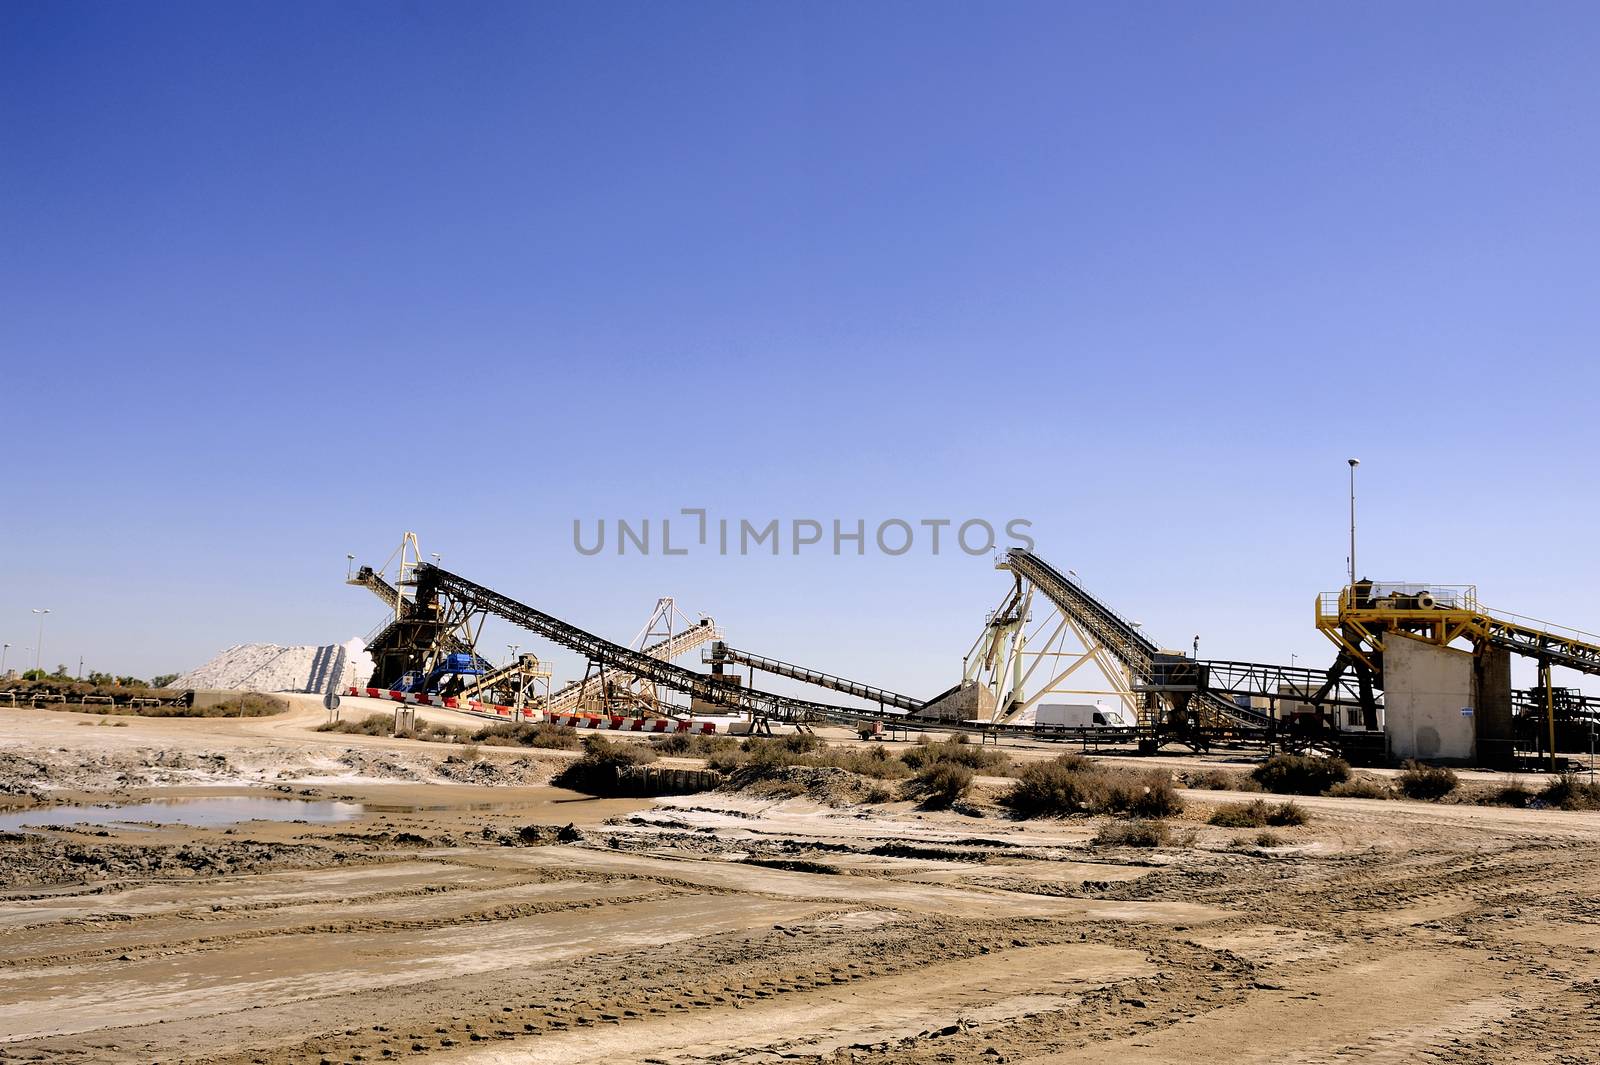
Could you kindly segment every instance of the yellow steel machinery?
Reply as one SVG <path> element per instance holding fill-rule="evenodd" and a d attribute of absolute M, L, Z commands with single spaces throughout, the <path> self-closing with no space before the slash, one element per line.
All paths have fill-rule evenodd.
<path fill-rule="evenodd" d="M 1335 670 L 1348 665 L 1361 677 L 1364 694 L 1374 683 L 1381 686 L 1385 643 L 1395 636 L 1443 647 L 1465 640 L 1480 658 L 1495 648 L 1527 657 L 1539 663 L 1541 689 L 1551 691 L 1550 667 L 1558 665 L 1600 677 L 1600 636 L 1511 614 L 1489 610 L 1479 602 L 1475 586 L 1380 582 L 1362 579 L 1336 592 L 1319 595 L 1315 610 L 1315 625 L 1339 648 L 1340 658 Z M 1546 716 L 1550 723 L 1552 762 L 1554 715 L 1548 708 Z M 1375 726 L 1375 711 L 1369 703 L 1369 727 Z"/>

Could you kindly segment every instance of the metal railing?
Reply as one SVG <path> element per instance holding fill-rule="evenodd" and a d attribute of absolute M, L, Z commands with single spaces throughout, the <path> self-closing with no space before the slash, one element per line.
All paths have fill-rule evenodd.
<path fill-rule="evenodd" d="M 1316 604 L 1318 622 L 1336 621 L 1342 614 L 1358 611 L 1406 612 L 1425 613 L 1439 611 L 1482 613 L 1475 584 L 1439 584 L 1416 581 L 1372 581 L 1344 587 L 1337 591 L 1319 593 Z"/>

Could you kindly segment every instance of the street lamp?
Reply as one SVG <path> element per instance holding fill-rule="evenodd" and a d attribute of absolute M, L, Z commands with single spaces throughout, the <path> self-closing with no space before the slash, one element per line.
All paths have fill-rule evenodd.
<path fill-rule="evenodd" d="M 6 676 L 5 662 L 9 649 L 12 645 L 8 643 L 4 643 L 0 650 L 0 677 Z"/>
<path fill-rule="evenodd" d="M 38 632 L 35 649 L 35 670 L 39 671 L 42 651 L 42 630 L 44 622 L 44 617 L 52 611 L 47 608 L 33 608 L 32 613 L 39 615 Z"/>
<path fill-rule="evenodd" d="M 355 556 L 351 553 L 347 553 L 347 580 L 351 579 L 353 572 L 353 563 Z"/>
<path fill-rule="evenodd" d="M 1350 544 L 1349 558 L 1350 580 L 1352 590 L 1356 582 L 1356 550 L 1355 483 L 1355 471 L 1361 462 L 1358 458 L 1349 458 L 1347 462 L 1349 467 Z"/>

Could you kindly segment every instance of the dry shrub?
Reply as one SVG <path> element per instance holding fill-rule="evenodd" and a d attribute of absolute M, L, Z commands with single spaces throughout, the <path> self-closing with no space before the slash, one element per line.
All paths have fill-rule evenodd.
<path fill-rule="evenodd" d="M 1283 844 L 1283 839 L 1275 833 L 1268 831 L 1262 831 L 1254 839 L 1255 846 L 1263 848 L 1270 848 L 1279 846 Z"/>
<path fill-rule="evenodd" d="M 975 777 L 974 771 L 968 766 L 949 761 L 934 761 L 923 766 L 906 786 L 910 797 L 920 798 L 926 807 L 939 809 L 948 808 L 969 793 Z"/>
<path fill-rule="evenodd" d="M 1413 760 L 1407 760 L 1397 778 L 1399 789 L 1409 798 L 1423 800 L 1437 800 L 1455 790 L 1459 784 L 1459 777 L 1448 767 L 1426 765 Z"/>
<path fill-rule="evenodd" d="M 471 742 L 494 746 L 505 746 L 550 749 L 575 749 L 579 744 L 580 740 L 576 730 L 569 727 L 545 723 L 513 723 L 507 722 L 485 726 L 471 732 L 470 737 Z"/>
<path fill-rule="evenodd" d="M 1272 805 L 1258 799 L 1248 803 L 1231 804 L 1219 807 L 1211 814 L 1208 823 L 1215 826 L 1230 828 L 1261 828 L 1267 826 L 1287 827 L 1303 825 L 1309 820 L 1304 810 L 1292 801 Z"/>
<path fill-rule="evenodd" d="M 1280 794 L 1318 795 L 1325 794 L 1331 787 L 1349 780 L 1350 767 L 1342 758 L 1311 755 L 1276 754 L 1255 769 L 1251 775 L 1264 790 Z"/>
<path fill-rule="evenodd" d="M 1537 797 L 1547 805 L 1570 811 L 1581 811 L 1600 810 L 1600 784 L 1588 783 L 1575 774 L 1570 772 L 1562 774 L 1546 786 Z"/>
<path fill-rule="evenodd" d="M 746 746 L 753 744 L 771 744 L 776 745 L 787 751 L 797 754 L 805 754 L 824 746 L 823 740 L 811 733 L 796 732 L 777 737 L 751 737 L 744 742 Z"/>
<path fill-rule="evenodd" d="M 45 702 L 37 708 L 76 713 L 117 717 L 184 718 L 263 717 L 284 712 L 288 707 L 287 701 L 267 694 L 243 692 L 217 703 L 203 706 L 176 704 L 141 706 L 133 706 L 125 702 L 121 704 L 93 703 L 87 704 Z M 103 694 L 108 693 L 88 685 L 87 694 Z M 19 699 L 27 699 L 26 695 L 19 689 Z"/>
<path fill-rule="evenodd" d="M 865 749 L 825 747 L 807 756 L 807 764 L 837 768 L 863 776 L 879 779 L 898 779 L 907 776 L 912 770 L 902 761 L 881 745 Z"/>
<path fill-rule="evenodd" d="M 1182 803 L 1167 774 L 1158 771 L 1133 772 L 1101 766 L 1081 756 L 1068 754 L 1046 762 L 1037 762 L 1027 765 L 1001 801 L 1019 817 L 1057 817 L 1083 813 L 1091 814 L 1110 813 L 1150 819 L 1171 816 L 1182 811 Z"/>
<path fill-rule="evenodd" d="M 1371 799 L 1387 799 L 1391 797 L 1391 790 L 1382 782 L 1369 776 L 1357 775 L 1329 788 L 1326 794 L 1332 797 Z"/>
<path fill-rule="evenodd" d="M 212 705 L 204 706 L 192 706 L 174 705 L 115 708 L 114 713 L 145 717 L 193 717 L 202 718 L 271 716 L 285 711 L 288 707 L 287 701 L 265 694 L 246 692 Z M 86 707 L 74 707 L 71 709 L 99 712 L 93 704 Z"/>
<path fill-rule="evenodd" d="M 607 795 L 617 790 L 617 778 L 619 771 L 632 766 L 647 764 L 656 760 L 655 752 L 639 744 L 613 742 L 601 736 L 593 735 L 583 739 L 584 754 L 566 767 L 552 779 L 552 785 L 593 795 Z"/>
<path fill-rule="evenodd" d="M 467 729 L 456 728 L 442 724 L 424 722 L 414 728 L 405 730 L 395 734 L 400 738 L 429 742 L 450 743 L 465 743 L 470 741 L 471 734 Z"/>
<path fill-rule="evenodd" d="M 374 736 L 388 736 L 393 734 L 394 720 L 392 715 L 383 713 L 373 713 L 358 721 L 331 721 L 317 726 L 316 731 Z"/>
<path fill-rule="evenodd" d="M 683 732 L 670 734 L 652 741 L 654 749 L 661 755 L 705 758 L 718 753 L 736 749 L 740 742 L 733 736 Z"/>
<path fill-rule="evenodd" d="M 1191 789 L 1204 790 L 1226 790 L 1252 792 L 1262 790 L 1252 777 L 1244 773 L 1212 769 L 1188 774 L 1184 781 L 1184 786 Z"/>
<path fill-rule="evenodd" d="M 976 772 L 987 772 L 991 774 L 1003 774 L 1010 768 L 1011 760 L 1005 752 L 970 744 L 963 733 L 950 741 L 930 741 L 926 736 L 900 754 L 900 758 L 915 771 L 942 762 L 963 766 Z"/>
<path fill-rule="evenodd" d="M 1505 784 L 1479 796 L 1477 800 L 1480 804 L 1512 807 L 1517 808 L 1526 808 L 1535 797 L 1535 793 L 1520 780 L 1516 778 Z"/>
<path fill-rule="evenodd" d="M 1165 822 L 1157 820 L 1134 820 L 1125 822 L 1111 821 L 1101 826 L 1092 840 L 1093 846 L 1119 846 L 1152 848 L 1168 845 L 1172 840 L 1172 832 Z"/>
<path fill-rule="evenodd" d="M 708 767 L 729 773 L 743 769 L 742 779 L 755 780 L 792 766 L 835 768 L 874 779 L 899 779 L 910 775 L 912 769 L 882 746 L 866 748 L 836 748 L 823 745 L 813 737 L 797 734 L 802 742 L 794 742 L 796 737 L 761 737 L 748 739 L 736 748 L 726 747 L 711 754 L 707 759 Z"/>

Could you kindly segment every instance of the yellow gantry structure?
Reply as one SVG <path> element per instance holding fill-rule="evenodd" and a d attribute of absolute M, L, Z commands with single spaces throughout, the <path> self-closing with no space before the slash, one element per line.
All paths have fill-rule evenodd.
<path fill-rule="evenodd" d="M 1476 586 L 1378 582 L 1363 580 L 1335 592 L 1321 594 L 1316 601 L 1315 625 L 1347 656 L 1377 674 L 1385 638 L 1392 633 L 1443 647 L 1463 638 L 1471 642 L 1477 651 L 1499 646 L 1549 665 L 1562 665 L 1592 675 L 1600 675 L 1600 636 L 1511 614 L 1490 611 L 1478 602 Z"/>

